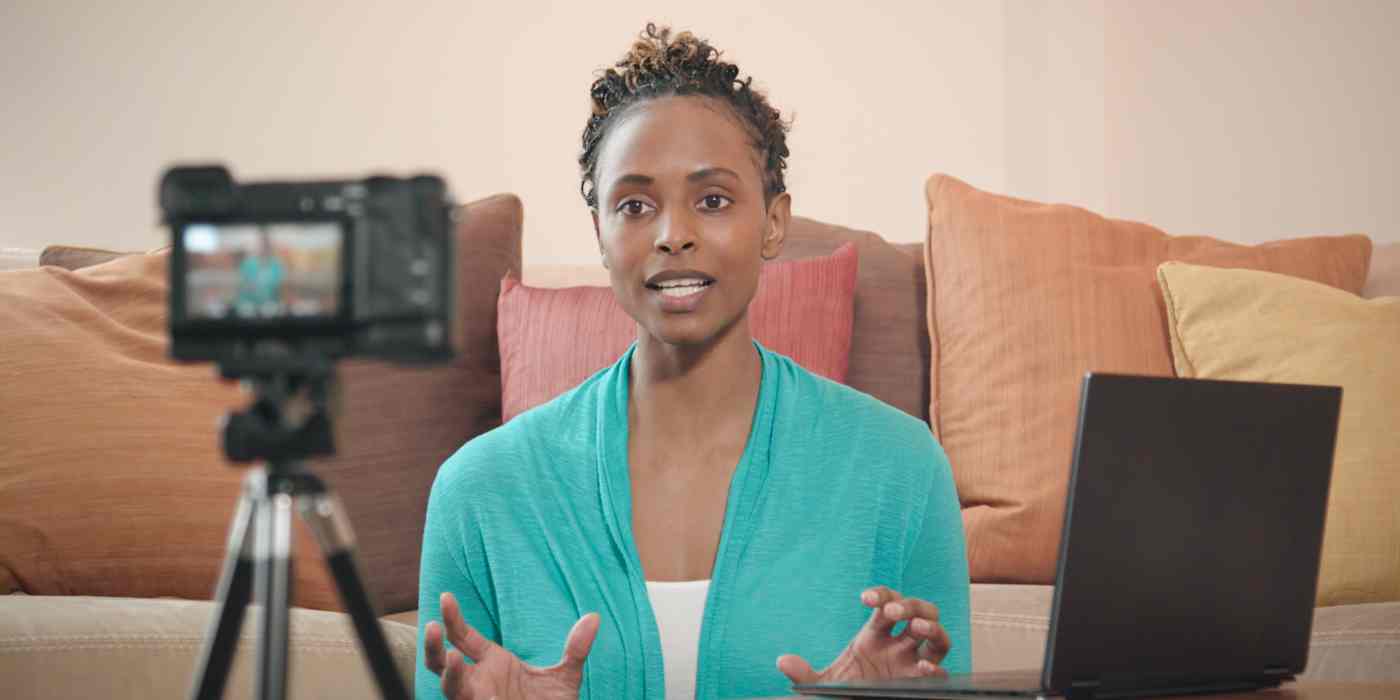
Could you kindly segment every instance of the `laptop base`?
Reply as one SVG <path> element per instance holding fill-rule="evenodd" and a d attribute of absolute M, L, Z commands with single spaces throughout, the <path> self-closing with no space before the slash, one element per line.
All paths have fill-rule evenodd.
<path fill-rule="evenodd" d="M 848 683 L 794 685 L 794 691 L 809 695 L 864 698 L 967 699 L 992 700 L 999 698 L 1065 698 L 1069 700 L 1104 700 L 1168 696 L 1201 695 L 1255 691 L 1280 686 L 1281 680 L 1207 682 L 1194 685 L 1147 687 L 1104 688 L 1097 686 L 1082 686 L 1065 690 L 1054 690 L 1043 687 L 1041 671 L 954 674 L 946 676 Z"/>

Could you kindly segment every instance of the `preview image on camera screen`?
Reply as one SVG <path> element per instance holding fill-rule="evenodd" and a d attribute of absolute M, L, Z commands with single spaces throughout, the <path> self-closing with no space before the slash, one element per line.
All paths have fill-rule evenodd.
<path fill-rule="evenodd" d="M 281 223 L 187 224 L 182 232 L 186 263 L 186 317 L 193 320 L 268 320 L 334 317 L 340 306 L 341 261 L 343 253 L 343 230 L 335 222 L 285 222 Z"/>

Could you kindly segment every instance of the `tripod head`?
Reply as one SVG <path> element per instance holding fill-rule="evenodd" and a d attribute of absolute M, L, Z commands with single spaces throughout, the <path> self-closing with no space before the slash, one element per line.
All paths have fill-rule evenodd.
<path fill-rule="evenodd" d="M 279 352 L 266 352 L 242 358 L 220 360 L 220 374 L 226 379 L 240 379 L 252 388 L 256 399 L 246 410 L 227 413 L 222 426 L 222 444 L 225 455 L 233 462 L 244 463 L 264 460 L 272 473 L 293 469 L 296 462 L 307 458 L 335 454 L 334 416 L 338 402 L 338 385 L 333 361 L 313 351 L 288 352 L 284 349 Z"/>

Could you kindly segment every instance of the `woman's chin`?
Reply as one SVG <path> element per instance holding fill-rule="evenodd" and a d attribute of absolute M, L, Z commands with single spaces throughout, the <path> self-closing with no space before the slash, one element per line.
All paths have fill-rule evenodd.
<path fill-rule="evenodd" d="M 742 318 L 726 323 L 708 314 L 663 314 L 658 318 L 649 319 L 643 325 L 644 331 L 654 339 L 662 344 L 679 348 L 696 349 L 714 346 L 724 338 L 732 335 Z"/>
<path fill-rule="evenodd" d="M 691 324 L 662 323 L 649 326 L 646 331 L 654 340 L 662 344 L 682 348 L 697 348 L 706 346 L 714 342 L 716 335 L 712 329 L 706 329 L 698 327 L 677 327 L 684 325 L 690 326 Z"/>

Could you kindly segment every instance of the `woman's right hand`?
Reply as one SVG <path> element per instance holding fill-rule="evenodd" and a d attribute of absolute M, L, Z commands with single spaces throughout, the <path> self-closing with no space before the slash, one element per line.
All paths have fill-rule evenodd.
<path fill-rule="evenodd" d="M 595 613 L 586 614 L 573 627 L 567 636 L 562 659 L 552 667 L 529 666 L 511 652 L 486 638 L 466 622 L 454 597 L 449 593 L 442 593 L 440 607 L 448 638 L 456 649 L 444 653 L 444 624 L 430 622 L 424 627 L 426 667 L 440 677 L 444 696 L 449 700 L 515 700 L 520 699 L 577 700 L 584 666 L 600 624 L 600 617 Z M 467 664 L 462 654 L 474 661 L 474 665 Z"/>

